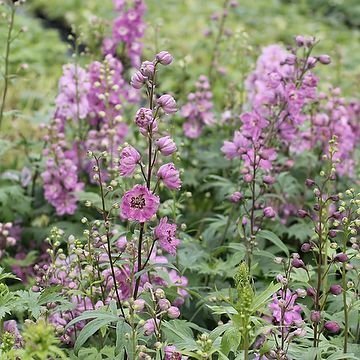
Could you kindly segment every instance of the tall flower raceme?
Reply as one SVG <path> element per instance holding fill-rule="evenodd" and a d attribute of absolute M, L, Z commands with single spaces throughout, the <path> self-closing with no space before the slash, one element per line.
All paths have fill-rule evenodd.
<path fill-rule="evenodd" d="M 178 110 L 173 96 L 166 94 L 157 97 L 155 91 L 158 66 L 163 65 L 169 65 L 172 61 L 172 56 L 165 50 L 156 55 L 154 61 L 144 61 L 137 72 L 132 76 L 131 83 L 135 89 L 146 88 L 148 96 L 148 107 L 140 108 L 135 115 L 135 122 L 141 135 L 145 137 L 147 144 L 146 156 L 142 156 L 135 148 L 130 145 L 122 149 L 119 163 L 121 175 L 127 177 L 132 176 L 136 168 L 140 170 L 143 178 L 143 184 L 138 184 L 124 194 L 120 206 L 122 218 L 139 222 L 138 261 L 138 271 L 143 270 L 148 260 L 143 263 L 142 256 L 146 224 L 150 222 L 159 209 L 160 199 L 156 193 L 160 183 L 170 190 L 179 190 L 181 186 L 179 172 L 171 161 L 161 165 L 161 155 L 165 158 L 172 155 L 176 150 L 176 145 L 169 135 L 160 133 L 160 123 L 165 118 L 161 115 L 174 114 Z M 152 249 L 158 245 L 166 252 L 175 255 L 179 241 L 176 237 L 176 225 L 172 223 L 166 218 L 162 218 L 159 224 L 154 228 L 152 244 L 147 256 L 150 260 Z M 138 297 L 139 285 L 139 278 L 133 290 L 134 298 Z"/>
<path fill-rule="evenodd" d="M 353 175 L 354 161 L 353 157 L 359 125 L 353 121 L 354 109 L 356 110 L 354 103 L 346 104 L 345 100 L 340 96 L 340 89 L 331 89 L 329 95 L 317 91 L 318 80 L 312 70 L 319 64 L 328 65 L 332 61 L 328 55 L 312 56 L 313 50 L 316 44 L 315 38 L 306 38 L 298 35 L 295 39 L 295 46 L 288 52 L 278 45 L 272 45 L 264 49 L 262 55 L 258 58 L 256 69 L 248 78 L 246 83 L 249 94 L 249 100 L 253 109 L 257 109 L 258 113 L 269 121 L 270 129 L 268 139 L 272 138 L 287 148 L 293 155 L 306 150 L 312 150 L 315 146 L 319 146 L 321 151 L 326 150 L 333 135 L 337 136 L 338 146 L 337 156 L 341 159 L 342 165 L 337 167 L 337 171 L 341 174 Z"/>
<path fill-rule="evenodd" d="M 89 122 L 91 126 L 87 133 L 84 147 L 96 151 L 107 151 L 110 155 L 110 169 L 114 170 L 115 165 L 114 160 L 118 147 L 123 143 L 128 131 L 128 126 L 122 119 L 123 107 L 127 104 L 136 103 L 139 98 L 134 89 L 127 84 L 123 77 L 123 66 L 121 62 L 110 54 L 101 62 L 95 61 L 89 65 L 88 70 L 90 84 L 90 88 L 87 97 L 90 105 L 89 110 Z"/>
<path fill-rule="evenodd" d="M 278 257 L 274 259 L 277 264 L 281 264 L 284 271 L 276 276 L 277 282 L 281 285 L 281 289 L 273 295 L 273 301 L 269 304 L 270 316 L 268 319 L 275 327 L 270 331 L 268 338 L 271 342 L 271 350 L 266 354 L 270 359 L 275 358 L 284 359 L 288 358 L 288 353 L 293 341 L 306 335 L 305 322 L 302 317 L 303 309 L 301 305 L 297 304 L 297 299 L 306 297 L 306 290 L 303 288 L 299 288 L 295 291 L 291 290 L 292 284 L 292 279 L 293 271 L 305 266 L 298 253 L 293 253 L 289 259 L 284 259 Z"/>
<path fill-rule="evenodd" d="M 45 161 L 45 168 L 41 175 L 44 185 L 44 194 L 45 198 L 56 210 L 57 215 L 74 214 L 77 207 L 77 192 L 81 191 L 84 187 L 84 183 L 79 180 L 78 173 L 79 169 L 77 163 L 77 159 L 72 150 L 68 148 L 64 131 L 64 120 L 56 117 L 47 128 L 48 132 L 44 139 L 48 146 L 44 151 Z"/>
<path fill-rule="evenodd" d="M 354 113 L 355 108 L 353 103 L 347 104 L 345 99 L 341 97 L 341 90 L 338 88 L 330 89 L 329 95 L 323 94 L 319 94 L 319 104 L 314 115 L 309 116 L 310 127 L 301 132 L 299 138 L 295 140 L 292 147 L 295 152 L 317 148 L 323 153 L 328 153 L 329 141 L 333 136 L 337 137 L 338 148 L 335 157 L 341 161 L 337 166 L 337 172 L 341 175 L 354 176 L 355 162 L 354 154 L 356 149 L 359 133 L 358 114 Z"/>
<path fill-rule="evenodd" d="M 275 170 L 279 168 L 276 162 L 279 150 L 289 149 L 300 132 L 307 117 L 307 110 L 317 99 L 317 80 L 312 71 L 317 63 L 329 63 L 323 56 L 315 57 L 311 56 L 316 39 L 297 37 L 295 46 L 288 54 L 277 45 L 266 48 L 258 60 L 256 69 L 247 80 L 251 110 L 240 115 L 241 125 L 240 130 L 236 131 L 232 141 L 225 141 L 221 150 L 229 160 L 240 159 L 242 179 L 245 184 L 249 184 L 250 194 L 242 199 L 241 203 L 247 216 L 243 219 L 243 231 L 247 246 L 249 259 L 255 243 L 255 237 L 259 230 L 264 218 L 274 218 L 276 205 L 262 201 L 263 196 L 275 182 Z"/>
<path fill-rule="evenodd" d="M 331 182 L 336 181 L 336 166 L 341 162 L 336 158 L 337 144 L 335 136 L 329 143 L 328 155 L 323 156 L 326 161 L 325 170 L 320 172 L 321 180 L 317 181 L 310 179 L 306 179 L 306 185 L 312 188 L 316 201 L 312 211 L 304 209 L 299 210 L 299 217 L 308 218 L 312 221 L 314 226 L 315 236 L 301 246 L 302 253 L 312 253 L 316 266 L 316 272 L 309 272 L 309 282 L 310 286 L 307 290 L 307 294 L 312 301 L 312 311 L 309 317 L 312 323 L 313 347 L 320 347 L 322 335 L 330 336 L 344 332 L 343 352 L 348 352 L 349 312 L 353 310 L 348 298 L 354 299 L 352 276 L 352 270 L 356 269 L 356 265 L 351 262 L 357 255 L 356 236 L 359 224 L 358 217 L 358 200 L 353 189 L 346 191 L 351 203 L 350 207 L 341 199 L 343 195 L 334 193 Z M 343 310 L 336 311 L 329 305 L 333 296 L 338 296 L 342 294 L 343 298 Z M 340 284 L 334 275 L 337 271 L 341 274 L 342 280 Z M 304 267 L 304 262 L 298 262 L 299 267 Z"/>
<path fill-rule="evenodd" d="M 88 93 L 90 88 L 89 77 L 87 71 L 77 64 L 68 64 L 63 66 L 63 74 L 59 81 L 59 89 L 55 102 L 57 109 L 57 115 L 62 119 L 71 119 L 74 121 L 79 121 L 87 116 L 90 109 L 88 97 Z"/>
<path fill-rule="evenodd" d="M 80 181 L 77 180 L 82 171 L 92 175 L 91 165 L 86 156 L 86 149 L 90 148 L 94 151 L 106 151 L 110 154 L 108 170 L 104 172 L 104 176 L 108 176 L 108 171 L 115 171 L 115 157 L 119 146 L 123 143 L 128 131 L 128 126 L 123 120 L 123 113 L 125 105 L 135 103 L 140 99 L 135 90 L 124 81 L 122 63 L 109 53 L 102 62 L 94 61 L 85 69 L 76 64 L 69 64 L 63 67 L 64 73 L 59 82 L 59 92 L 55 102 L 56 106 L 55 119 L 48 129 L 46 137 L 47 147 L 44 154 L 47 168 L 42 175 L 45 185 L 45 198 L 56 208 L 58 215 L 73 214 L 76 208 L 76 192 L 81 190 Z M 62 170 L 57 171 L 57 165 Z"/>
<path fill-rule="evenodd" d="M 214 125 L 216 121 L 213 111 L 212 93 L 210 84 L 208 79 L 205 75 L 201 75 L 196 83 L 196 92 L 188 94 L 188 101 L 181 109 L 181 114 L 186 120 L 183 126 L 183 130 L 186 137 L 193 139 L 200 137 L 204 127 Z"/>
<path fill-rule="evenodd" d="M 104 39 L 102 48 L 104 54 L 118 55 L 122 58 L 126 57 L 130 60 L 132 67 L 137 67 L 140 65 L 143 46 L 141 40 L 145 32 L 144 16 L 146 9 L 145 1 L 141 0 L 113 0 L 115 11 L 118 12 L 118 16 L 113 20 L 112 35 Z"/>

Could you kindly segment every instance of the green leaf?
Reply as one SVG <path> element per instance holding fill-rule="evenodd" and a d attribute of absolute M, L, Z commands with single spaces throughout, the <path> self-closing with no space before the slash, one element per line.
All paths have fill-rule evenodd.
<path fill-rule="evenodd" d="M 241 336 L 240 332 L 235 328 L 229 328 L 224 334 L 221 341 L 221 346 L 220 348 L 222 352 L 226 355 L 228 355 L 231 350 L 235 353 L 235 352 L 239 345 L 240 344 Z"/>
<path fill-rule="evenodd" d="M 251 312 L 254 313 L 258 310 L 264 307 L 267 303 L 269 298 L 281 288 L 281 284 L 277 283 L 278 284 L 271 284 L 261 293 L 254 298 L 252 304 L 252 308 Z"/>
<path fill-rule="evenodd" d="M 198 347 L 196 342 L 193 337 L 193 333 L 190 326 L 188 322 L 184 320 L 173 320 L 171 321 L 164 321 L 163 326 L 164 332 L 168 341 L 176 344 L 179 349 L 194 350 Z"/>
<path fill-rule="evenodd" d="M 278 236 L 274 233 L 270 231 L 266 230 L 262 230 L 256 235 L 260 238 L 262 238 L 268 240 L 278 247 L 281 250 L 289 257 L 289 251 L 287 247 Z"/>
<path fill-rule="evenodd" d="M 101 328 L 113 322 L 113 318 L 110 318 L 106 317 L 104 318 L 98 318 L 94 319 L 85 325 L 84 327 L 79 334 L 76 340 L 74 347 L 75 352 L 77 352 L 85 342 Z"/>

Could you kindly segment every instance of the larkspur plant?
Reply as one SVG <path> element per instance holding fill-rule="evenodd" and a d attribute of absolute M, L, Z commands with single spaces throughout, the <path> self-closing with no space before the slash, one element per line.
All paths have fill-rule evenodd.
<path fill-rule="evenodd" d="M 252 58 L 257 44 L 246 27 L 230 29 L 232 17 L 242 16 L 243 7 L 235 1 L 224 0 L 222 8 L 211 16 L 211 29 L 201 41 L 208 43 L 207 63 L 197 62 L 196 46 L 192 55 L 181 58 L 182 47 L 166 43 L 173 51 L 160 50 L 163 46 L 161 21 L 153 25 L 152 5 L 141 0 L 114 0 L 109 18 L 91 17 L 88 32 L 75 25 L 67 38 L 73 45 L 71 60 L 64 66 L 52 101 L 39 113 L 38 104 L 29 105 L 44 122 L 31 140 L 22 133 L 0 140 L 0 202 L 0 359 L 144 359 L 168 360 L 203 359 L 314 360 L 357 359 L 360 352 L 359 289 L 360 239 L 360 198 L 358 177 L 360 126 L 360 100 L 346 98 L 337 81 L 334 87 L 324 74 L 340 64 L 334 51 L 331 57 L 319 51 L 323 47 L 315 37 L 298 35 L 286 49 L 277 43 L 264 47 L 257 61 Z M 16 128 L 22 119 L 18 111 L 7 111 L 13 104 L 12 93 L 17 91 L 11 57 L 23 30 L 16 27 L 24 13 L 15 11 L 24 1 L 2 1 L 7 29 L 5 37 L 2 102 L 0 110 L 1 131 L 7 132 L 10 116 Z M 24 97 L 15 108 L 26 110 Z"/>

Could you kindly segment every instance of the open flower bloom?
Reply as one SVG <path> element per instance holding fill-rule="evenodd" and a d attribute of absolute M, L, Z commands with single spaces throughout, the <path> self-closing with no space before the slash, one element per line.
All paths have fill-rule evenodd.
<path fill-rule="evenodd" d="M 158 209 L 160 202 L 160 200 L 158 196 L 151 193 L 145 186 L 141 185 L 135 185 L 133 188 L 125 193 L 122 199 L 121 206 L 121 214 L 125 219 L 138 221 L 142 223 L 147 221 L 151 219 L 153 215 L 155 215 Z"/>
<path fill-rule="evenodd" d="M 175 255 L 176 253 L 177 246 L 180 244 L 180 240 L 176 238 L 176 224 L 171 224 L 167 222 L 167 217 L 163 217 L 165 218 L 161 218 L 159 223 L 157 227 L 156 226 L 154 231 L 156 239 L 158 239 L 161 248 L 172 255 Z"/>

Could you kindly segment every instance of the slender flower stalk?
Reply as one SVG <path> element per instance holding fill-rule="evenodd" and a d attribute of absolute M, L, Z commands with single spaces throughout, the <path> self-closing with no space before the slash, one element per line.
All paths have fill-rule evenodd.
<path fill-rule="evenodd" d="M 105 228 L 105 232 L 107 244 L 107 250 L 111 272 L 113 279 L 114 286 L 117 302 L 117 304 L 120 309 L 122 315 L 126 320 L 125 314 L 120 297 L 118 288 L 117 283 L 114 266 L 114 262 L 112 256 L 110 237 L 111 218 L 110 217 L 112 209 L 108 211 L 105 204 L 105 195 L 103 185 L 101 170 L 101 156 L 97 157 L 96 155 L 93 155 L 96 164 L 95 171 L 96 172 L 99 185 L 102 205 L 101 211 Z"/>
<path fill-rule="evenodd" d="M 4 74 L 3 72 L 4 83 L 3 92 L 1 97 L 2 101 L 0 107 L 0 131 L 2 125 L 4 113 L 7 94 L 9 85 L 10 73 L 9 74 L 10 68 L 10 60 L 11 44 L 13 40 L 13 35 L 14 24 L 16 9 L 15 4 L 9 1 L 10 11 L 10 15 L 8 25 L 8 29 L 6 38 L 5 42 L 4 67 Z"/>

